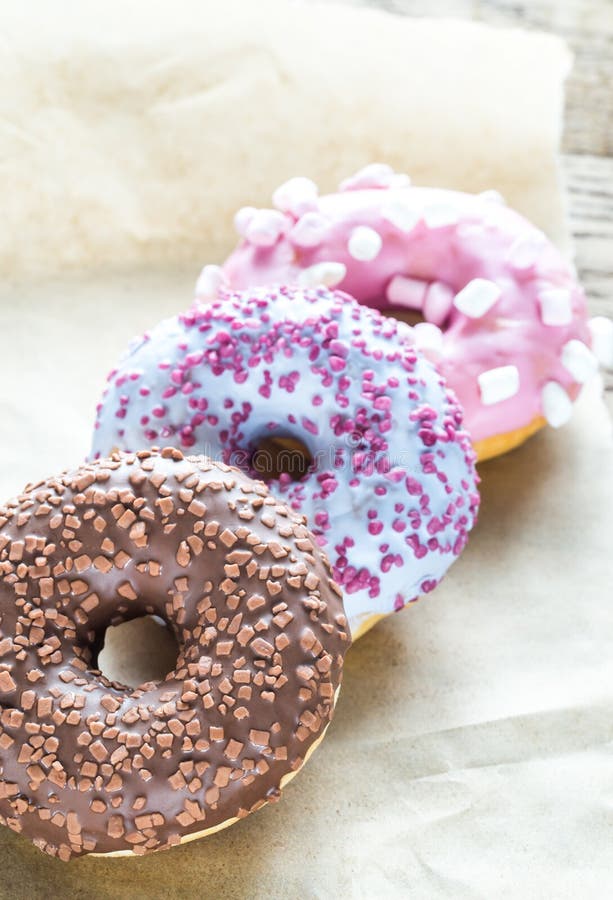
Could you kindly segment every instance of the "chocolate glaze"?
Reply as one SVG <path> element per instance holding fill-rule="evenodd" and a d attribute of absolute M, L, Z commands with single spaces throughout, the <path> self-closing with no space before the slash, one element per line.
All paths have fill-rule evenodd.
<path fill-rule="evenodd" d="M 272 497 L 265 486 L 231 468 L 169 448 L 107 458 L 32 486 L 0 510 L 0 814 L 2 823 L 30 838 L 41 849 L 64 860 L 78 854 L 126 851 L 142 854 L 179 843 L 182 838 L 242 817 L 278 795 L 283 777 L 297 770 L 330 721 L 349 637 L 339 589 L 331 579 L 329 564 L 300 517 Z M 162 616 L 174 631 L 180 649 L 176 667 L 163 681 L 131 688 L 109 681 L 93 666 L 106 627 L 147 613 Z"/>

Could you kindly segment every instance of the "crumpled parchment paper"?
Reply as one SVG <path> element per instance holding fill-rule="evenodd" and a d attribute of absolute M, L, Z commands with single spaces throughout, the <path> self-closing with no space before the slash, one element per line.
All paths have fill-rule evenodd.
<path fill-rule="evenodd" d="M 61 271 L 71 266 L 221 261 L 235 243 L 231 217 L 241 205 L 267 206 L 278 183 L 297 174 L 308 175 L 328 191 L 362 165 L 381 159 L 413 176 L 416 183 L 476 191 L 497 187 L 511 203 L 563 244 L 565 237 L 554 155 L 561 131 L 562 81 L 571 61 L 563 42 L 552 36 L 497 29 L 466 22 L 412 20 L 369 9 L 358 10 L 326 2 L 309 4 L 280 0 L 132 0 L 126 4 L 96 0 L 23 0 L 3 5 L 0 14 L 0 190 L 3 226 L 0 230 L 0 271 Z"/>
<path fill-rule="evenodd" d="M 610 883 L 613 818 L 613 630 L 611 568 L 613 533 L 613 441 L 610 423 L 596 383 L 584 392 L 572 422 L 559 432 L 545 430 L 515 452 L 482 465 L 482 513 L 466 551 L 434 594 L 378 625 L 349 651 L 337 715 L 323 744 L 280 801 L 222 833 L 160 855 L 128 860 L 83 859 L 67 865 L 49 858 L 6 829 L 0 829 L 0 896 L 9 898 L 78 897 L 97 898 L 332 898 L 548 898 L 605 897 Z M 78 463 L 88 450 L 93 408 L 104 374 L 130 336 L 144 324 L 180 308 L 190 280 L 186 273 L 133 272 L 119 276 L 99 275 L 1 290 L 0 301 L 1 416 L 0 494 L 7 498 L 28 480 Z"/>
<path fill-rule="evenodd" d="M 472 189 L 495 187 L 560 240 L 564 235 L 554 156 L 567 54 L 555 39 L 465 25 L 394 20 L 381 14 L 322 8 L 306 15 L 298 5 L 268 2 L 225 2 L 39 3 L 30 0 L 0 11 L 0 186 L 3 210 L 0 252 L 5 277 L 0 285 L 0 496 L 7 497 L 35 478 L 78 464 L 88 450 L 94 407 L 105 377 L 131 336 L 188 305 L 199 262 L 216 258 L 231 244 L 230 213 L 241 202 L 262 203 L 278 180 L 302 170 L 329 187 L 348 170 L 379 156 L 427 181 Z M 583 395 L 571 424 L 559 432 L 543 431 L 516 452 L 482 465 L 482 517 L 465 553 L 434 595 L 380 624 L 350 651 L 337 716 L 323 745 L 278 803 L 211 838 L 146 858 L 57 862 L 6 829 L 0 829 L 0 896 L 8 898 L 383 898 L 606 898 L 613 873 L 613 626 L 611 582 L 613 527 L 613 442 L 610 424 L 595 384 Z"/>

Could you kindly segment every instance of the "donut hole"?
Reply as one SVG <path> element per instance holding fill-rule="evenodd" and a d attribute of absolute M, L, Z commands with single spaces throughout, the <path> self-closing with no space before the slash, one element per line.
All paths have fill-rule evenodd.
<path fill-rule="evenodd" d="M 173 632 L 159 616 L 145 615 L 107 628 L 102 639 L 102 649 L 98 652 L 97 667 L 105 677 L 112 681 L 134 688 L 146 682 L 160 682 L 176 668 L 179 648 Z"/>
<path fill-rule="evenodd" d="M 404 322 L 412 327 L 426 321 L 425 317 L 420 311 L 393 307 L 382 310 L 382 314 L 386 317 L 392 318 Z"/>
<path fill-rule="evenodd" d="M 313 457 L 305 444 L 295 437 L 287 437 L 276 436 L 262 438 L 251 455 L 250 466 L 257 477 L 266 482 L 277 480 L 283 475 L 288 476 L 291 480 L 298 481 L 305 477 L 311 470 L 313 463 Z"/>

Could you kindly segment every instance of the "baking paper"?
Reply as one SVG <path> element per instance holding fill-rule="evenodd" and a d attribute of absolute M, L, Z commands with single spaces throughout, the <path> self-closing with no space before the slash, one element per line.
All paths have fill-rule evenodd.
<path fill-rule="evenodd" d="M 611 837 L 613 830 L 613 617 L 611 613 L 611 560 L 613 533 L 613 442 L 610 423 L 595 383 L 582 397 L 571 423 L 559 432 L 546 429 L 518 450 L 481 466 L 483 503 L 480 520 L 464 553 L 437 591 L 377 626 L 349 651 L 337 715 L 322 746 L 277 803 L 218 835 L 157 855 L 125 860 L 84 859 L 65 864 L 44 856 L 24 839 L 0 828 L 0 896 L 10 898 L 271 898 L 547 898 L 606 897 L 612 874 Z M 133 332 L 179 307 L 190 282 L 186 274 L 133 272 L 118 276 L 92 276 L 3 288 L 0 298 L 1 419 L 0 494 L 8 497 L 27 481 L 79 463 L 88 448 L 94 403 L 106 371 Z M 126 678 L 143 663 L 142 654 L 131 664 L 115 661 Z"/>
<path fill-rule="evenodd" d="M 261 0 L 135 0 L 111 3 L 106 0 L 15 0 L 0 7 L 0 271 L 65 271 L 67 267 L 183 261 L 195 265 L 221 261 L 235 243 L 232 216 L 241 205 L 268 206 L 275 186 L 297 173 L 312 177 L 327 191 L 364 164 L 380 160 L 410 174 L 416 183 L 476 191 L 494 188 L 560 243 L 565 241 L 555 156 L 561 127 L 562 81 L 571 61 L 563 43 L 553 36 L 497 29 L 466 22 L 411 20 L 368 9 L 358 10 L 328 3 Z"/>
<path fill-rule="evenodd" d="M 231 244 L 231 212 L 241 203 L 263 204 L 278 181 L 299 172 L 316 177 L 326 189 L 357 166 L 378 158 L 412 172 L 417 181 L 471 189 L 497 188 L 558 240 L 565 236 L 555 162 L 566 52 L 556 39 L 454 23 L 395 20 L 379 13 L 313 8 L 307 15 L 299 4 L 215 2 L 39 3 L 29 0 L 0 10 L 0 195 L 2 199 L 0 314 L 0 496 L 8 497 L 30 481 L 79 464 L 89 447 L 94 410 L 106 374 L 133 335 L 187 306 L 200 263 L 221 258 Z M 611 613 L 611 555 L 613 535 L 613 438 L 597 383 L 584 393 L 571 424 L 558 432 L 546 429 L 517 451 L 481 466 L 483 503 L 480 521 L 464 554 L 434 594 L 380 624 L 349 651 L 337 715 L 321 748 L 277 803 L 213 837 L 149 857 L 111 860 L 86 858 L 66 864 L 44 856 L 23 838 L 0 828 L 0 897 L 13 898 L 250 898 L 545 898 L 608 897 L 613 873 L 613 617 Z"/>

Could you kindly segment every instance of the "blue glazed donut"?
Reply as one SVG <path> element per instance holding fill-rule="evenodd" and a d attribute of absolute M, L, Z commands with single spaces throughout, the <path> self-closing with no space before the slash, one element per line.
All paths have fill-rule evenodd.
<path fill-rule="evenodd" d="M 463 548 L 478 510 L 477 478 L 470 439 L 462 426 L 462 411 L 435 368 L 413 347 L 413 329 L 328 288 L 262 288 L 228 294 L 212 304 L 193 306 L 187 313 L 163 322 L 134 343 L 111 376 L 97 412 L 92 453 L 96 458 L 115 449 L 136 450 L 153 445 L 173 445 L 249 469 L 253 456 L 268 438 L 291 439 L 306 447 L 312 462 L 306 475 L 296 481 L 287 474 L 269 480 L 273 490 L 303 515 L 331 559 L 335 577 L 344 590 L 346 609 L 354 639 L 382 617 L 433 589 Z"/>

